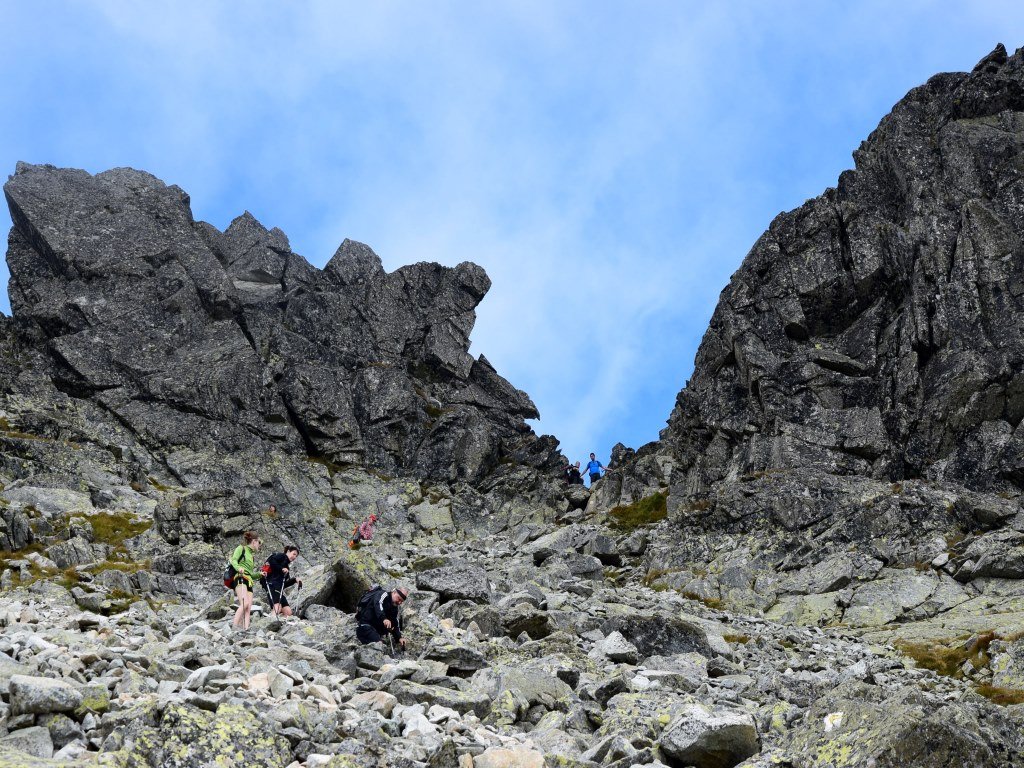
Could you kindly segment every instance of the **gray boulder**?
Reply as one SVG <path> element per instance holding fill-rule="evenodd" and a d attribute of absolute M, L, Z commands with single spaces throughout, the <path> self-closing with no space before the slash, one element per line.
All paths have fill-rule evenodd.
<path fill-rule="evenodd" d="M 418 589 L 437 592 L 442 603 L 452 600 L 468 600 L 478 603 L 488 603 L 492 594 L 487 573 L 483 568 L 469 563 L 455 563 L 417 573 L 416 584 Z"/>
<path fill-rule="evenodd" d="M 23 675 L 14 675 L 10 678 L 9 691 L 9 698 L 12 712 L 16 714 L 23 713 L 43 714 L 72 711 L 82 704 L 83 696 L 72 684 L 56 679 Z"/>
<path fill-rule="evenodd" d="M 695 702 L 685 708 L 666 728 L 659 742 L 661 750 L 676 762 L 698 768 L 731 768 L 759 751 L 760 743 L 755 723 L 749 714 L 721 709 L 712 709 Z"/>
<path fill-rule="evenodd" d="M 54 746 L 49 730 L 41 725 L 20 729 L 0 738 L 0 757 L 7 757 L 9 765 L 25 766 L 31 768 L 32 763 L 22 762 L 17 753 L 5 755 L 6 750 L 14 750 L 36 758 L 52 758 L 54 751 Z"/>

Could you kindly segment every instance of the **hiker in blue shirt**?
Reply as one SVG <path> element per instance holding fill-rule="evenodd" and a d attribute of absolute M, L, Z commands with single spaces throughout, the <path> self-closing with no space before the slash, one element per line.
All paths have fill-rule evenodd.
<path fill-rule="evenodd" d="M 608 472 L 607 468 L 602 465 L 596 458 L 595 453 L 590 453 L 590 460 L 586 466 L 586 470 L 589 474 L 591 486 L 601 478 L 601 471 Z"/>

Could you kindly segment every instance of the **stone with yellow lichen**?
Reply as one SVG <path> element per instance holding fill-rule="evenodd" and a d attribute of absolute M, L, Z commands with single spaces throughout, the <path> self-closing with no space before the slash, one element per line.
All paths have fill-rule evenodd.
<path fill-rule="evenodd" d="M 895 694 L 857 681 L 842 685 L 814 704 L 802 722 L 794 728 L 783 749 L 790 756 L 798 755 L 810 766 L 831 766 L 837 768 L 929 768 L 940 765 L 973 768 L 1020 765 L 1024 755 L 1013 752 L 998 754 L 990 747 L 997 733 L 1011 734 L 1017 726 L 1001 709 L 976 696 L 974 701 L 951 704 L 913 689 L 905 689 Z M 1007 750 L 1012 749 L 1007 738 L 997 737 Z"/>
<path fill-rule="evenodd" d="M 122 750 L 100 757 L 103 765 L 131 768 L 204 768 L 211 765 L 220 768 L 239 768 L 258 765 L 264 768 L 285 768 L 292 760 L 288 742 L 261 723 L 252 712 L 238 705 L 223 705 L 214 714 L 183 704 L 172 704 L 165 709 L 155 726 L 142 722 L 129 722 L 124 728 Z"/>
<path fill-rule="evenodd" d="M 76 765 L 82 765 L 82 763 L 69 763 L 65 761 L 55 760 L 35 757 L 17 749 L 0 745 L 0 768 L 56 768 L 60 766 L 64 768 L 72 768 Z"/>

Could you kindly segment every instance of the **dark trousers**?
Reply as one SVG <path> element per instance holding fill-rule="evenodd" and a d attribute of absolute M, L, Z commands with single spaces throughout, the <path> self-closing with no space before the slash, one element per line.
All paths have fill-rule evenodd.
<path fill-rule="evenodd" d="M 591 484 L 592 484 L 598 481 L 601 477 L 600 473 L 590 473 L 590 478 Z"/>
<path fill-rule="evenodd" d="M 357 628 L 357 639 L 364 644 L 381 641 L 383 636 L 372 626 L 367 624 L 359 624 Z"/>

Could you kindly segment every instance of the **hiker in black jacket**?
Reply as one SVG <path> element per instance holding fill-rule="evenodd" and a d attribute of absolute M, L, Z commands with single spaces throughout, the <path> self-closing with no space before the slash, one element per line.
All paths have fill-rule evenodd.
<path fill-rule="evenodd" d="M 299 552 L 298 548 L 293 545 L 285 546 L 284 552 L 272 554 L 266 561 L 270 571 L 266 574 L 266 587 L 272 601 L 274 613 L 280 616 L 287 617 L 293 614 L 284 592 L 287 588 L 297 583 L 301 589 L 301 579 L 294 578 L 290 574 L 291 565 L 298 556 Z"/>
<path fill-rule="evenodd" d="M 399 607 L 408 598 L 408 590 L 403 588 L 395 588 L 388 592 L 378 588 L 367 593 L 365 600 L 361 599 L 357 615 L 357 638 L 364 644 L 381 641 L 384 636 L 390 634 L 398 643 L 401 648 L 405 649 L 406 641 L 401 636 L 401 623 L 399 617 Z"/>

